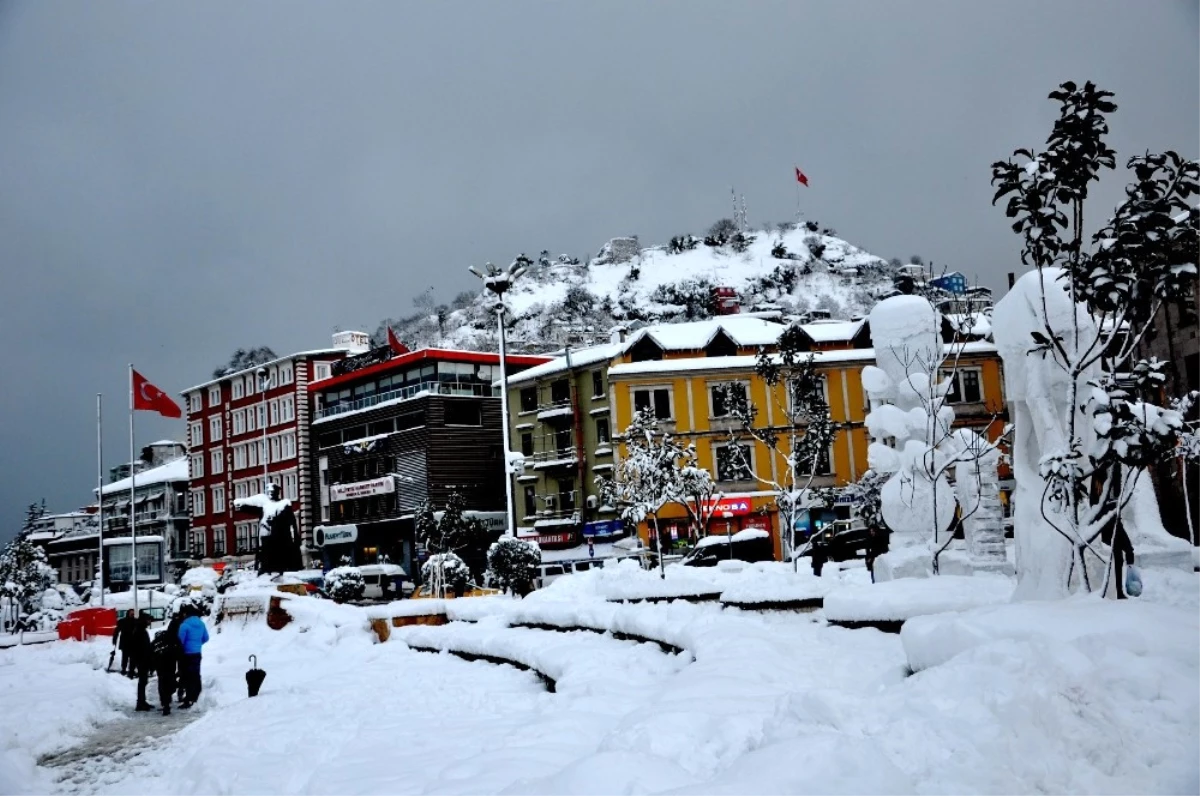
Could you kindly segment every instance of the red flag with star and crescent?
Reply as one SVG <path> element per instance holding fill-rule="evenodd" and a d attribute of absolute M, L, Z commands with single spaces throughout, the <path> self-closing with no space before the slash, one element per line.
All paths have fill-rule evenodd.
<path fill-rule="evenodd" d="M 795 171 L 796 181 L 801 184 L 807 187 L 809 185 L 807 176 L 797 167 L 794 167 Z"/>
<path fill-rule="evenodd" d="M 151 383 L 135 370 L 131 369 L 133 384 L 133 410 L 154 411 L 165 417 L 172 418 L 182 418 L 182 409 L 167 394 Z"/>
<path fill-rule="evenodd" d="M 388 344 L 394 355 L 401 355 L 409 353 L 410 349 L 399 340 L 390 326 L 387 329 Z"/>

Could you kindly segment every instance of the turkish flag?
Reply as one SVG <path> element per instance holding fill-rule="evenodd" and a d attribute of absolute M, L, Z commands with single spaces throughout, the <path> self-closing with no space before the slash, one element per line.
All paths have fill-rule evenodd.
<path fill-rule="evenodd" d="M 807 187 L 809 185 L 807 176 L 797 167 L 794 167 L 797 182 L 802 184 Z"/>
<path fill-rule="evenodd" d="M 388 344 L 393 353 L 399 355 L 410 353 L 410 349 L 402 343 L 399 340 L 393 331 L 390 326 L 387 328 Z"/>
<path fill-rule="evenodd" d="M 160 389 L 149 382 L 136 371 L 132 369 L 133 389 L 133 406 L 134 410 L 154 411 L 167 418 L 179 418 L 183 415 L 180 406 L 176 403 Z"/>

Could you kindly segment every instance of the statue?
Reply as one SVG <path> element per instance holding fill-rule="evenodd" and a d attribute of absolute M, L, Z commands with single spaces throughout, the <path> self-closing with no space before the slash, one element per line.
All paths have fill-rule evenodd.
<path fill-rule="evenodd" d="M 259 573 L 282 573 L 301 569 L 300 536 L 298 523 L 290 502 L 282 498 L 281 488 L 278 484 L 270 483 L 265 493 L 234 501 L 235 509 L 257 513 L 259 517 L 259 551 L 257 567 Z"/>

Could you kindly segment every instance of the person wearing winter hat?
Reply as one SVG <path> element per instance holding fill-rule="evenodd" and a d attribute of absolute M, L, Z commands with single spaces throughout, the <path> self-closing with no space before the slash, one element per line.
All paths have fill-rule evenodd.
<path fill-rule="evenodd" d="M 189 615 L 179 626 L 178 636 L 182 649 L 181 678 L 184 682 L 186 693 L 184 700 L 180 705 L 181 709 L 190 708 L 197 700 L 201 691 L 201 660 L 202 646 L 210 639 L 205 623 L 195 610 L 190 610 Z"/>

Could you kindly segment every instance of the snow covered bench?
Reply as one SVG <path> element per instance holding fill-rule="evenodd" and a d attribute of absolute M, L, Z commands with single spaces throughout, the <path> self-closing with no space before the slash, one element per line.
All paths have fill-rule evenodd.
<path fill-rule="evenodd" d="M 871 585 L 842 587 L 830 591 L 824 598 L 824 616 L 831 625 L 849 628 L 875 628 L 887 633 L 899 633 L 906 620 L 921 616 L 969 609 L 1008 602 L 1015 586 L 1010 578 L 991 575 L 961 576 L 944 575 L 926 578 L 905 578 Z"/>
<path fill-rule="evenodd" d="M 531 601 L 516 605 L 504 614 L 504 618 L 511 626 L 563 632 L 582 631 L 611 635 L 615 639 L 656 645 L 665 653 L 675 655 L 687 653 L 685 640 L 670 617 L 653 615 L 662 612 L 665 608 L 607 603 L 539 603 Z"/>
<path fill-rule="evenodd" d="M 825 595 L 837 585 L 833 579 L 809 578 L 761 577 L 756 579 L 744 579 L 723 591 L 720 597 L 721 605 L 746 610 L 773 610 L 814 611 L 823 607 Z"/>

